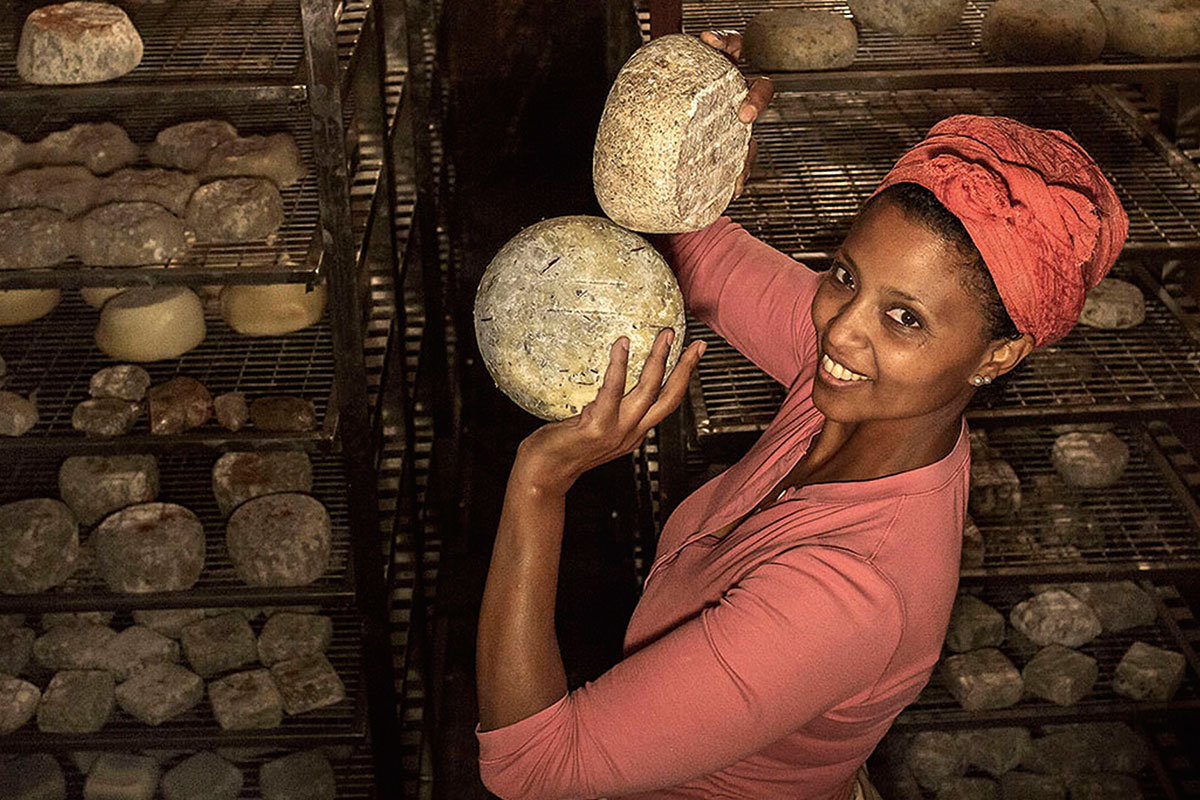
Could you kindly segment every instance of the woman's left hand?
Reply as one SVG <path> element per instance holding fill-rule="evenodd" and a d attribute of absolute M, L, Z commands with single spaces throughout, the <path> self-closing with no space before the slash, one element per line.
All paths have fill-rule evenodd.
<path fill-rule="evenodd" d="M 669 327 L 658 334 L 635 389 L 624 395 L 629 348 L 628 338 L 622 337 L 612 346 L 609 363 L 598 396 L 577 416 L 543 426 L 526 438 L 520 445 L 510 479 L 547 493 L 564 494 L 585 471 L 636 450 L 651 429 L 675 410 L 685 395 L 691 375 L 705 349 L 704 342 L 693 343 L 682 355 L 667 381 L 663 382 L 667 356 L 675 335 Z"/>

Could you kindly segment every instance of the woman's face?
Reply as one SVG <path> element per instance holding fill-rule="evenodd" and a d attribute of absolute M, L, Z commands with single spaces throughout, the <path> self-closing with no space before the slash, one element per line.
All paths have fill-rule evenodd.
<path fill-rule="evenodd" d="M 842 422 L 937 419 L 959 414 L 972 394 L 971 379 L 987 360 L 991 344 L 984 332 L 984 317 L 979 302 L 962 287 L 957 271 L 963 268 L 963 254 L 924 224 L 910 218 L 892 201 L 882 198 L 858 216 L 816 294 L 810 309 L 818 337 L 818 369 L 813 391 L 814 404 L 829 419 Z"/>

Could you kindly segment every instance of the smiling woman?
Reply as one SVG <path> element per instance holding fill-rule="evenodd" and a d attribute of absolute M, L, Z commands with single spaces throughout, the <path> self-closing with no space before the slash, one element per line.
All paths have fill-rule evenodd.
<path fill-rule="evenodd" d="M 957 585 L 971 450 L 962 414 L 976 388 L 1014 368 L 1032 349 L 1065 336 L 1079 315 L 1085 293 L 1110 270 L 1129 225 L 1113 191 L 1091 158 L 1065 135 L 994 117 L 959 116 L 942 121 L 898 163 L 852 225 L 831 269 L 820 275 L 756 239 L 726 217 L 697 232 L 662 238 L 657 244 L 675 271 L 690 314 L 704 321 L 788 390 L 777 416 L 745 457 L 680 503 L 665 525 L 640 600 L 626 631 L 624 659 L 595 681 L 568 693 L 554 629 L 554 606 L 565 492 L 584 470 L 630 451 L 682 398 L 703 346 L 691 346 L 660 390 L 670 335 L 660 335 L 637 388 L 621 397 L 628 348 L 618 341 L 600 395 L 581 415 L 541 428 L 523 442 L 511 473 L 480 616 L 477 669 L 481 776 L 492 791 L 504 798 L 796 798 L 832 800 L 875 796 L 859 769 L 899 712 L 919 695 L 938 659 Z M 705 39 L 737 56 L 738 39 L 733 35 Z M 770 93 L 750 89 L 753 120 Z"/>

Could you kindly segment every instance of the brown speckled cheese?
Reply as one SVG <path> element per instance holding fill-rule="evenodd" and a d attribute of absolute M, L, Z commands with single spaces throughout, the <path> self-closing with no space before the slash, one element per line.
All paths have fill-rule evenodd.
<path fill-rule="evenodd" d="M 1001 60 L 1037 64 L 1060 64 L 1095 61 L 1103 49 L 1107 33 L 1104 17 L 1090 0 L 997 0 L 984 20 L 981 31 L 981 44 L 985 51 Z"/>
<path fill-rule="evenodd" d="M 593 159 L 593 179 L 596 196 L 606 215 L 623 227 L 645 232 L 670 233 L 698 230 L 712 223 L 729 204 L 736 181 L 744 168 L 751 128 L 737 119 L 737 112 L 747 93 L 745 80 L 727 58 L 694 37 L 678 34 L 661 37 L 640 48 L 620 70 L 608 96 L 599 125 Z"/>
<path fill-rule="evenodd" d="M 1119 437 L 1110 432 L 1095 433 L 1075 432 L 1056 437 L 1051 453 L 1052 461 L 1056 470 L 1066 483 L 1072 486 L 1091 489 L 1109 487 L 1119 481 L 1128 463 L 1129 457 L 1129 448 Z"/>
<path fill-rule="evenodd" d="M 264 239 L 279 229 L 284 219 L 283 203 L 279 191 L 273 182 L 265 178 L 228 178 L 205 184 L 195 191 L 187 205 L 186 220 L 194 231 L 199 242 L 238 243 Z"/>
<path fill-rule="evenodd" d="M 95 555 L 99 572 L 111 591 L 137 593 L 188 589 L 198 580 L 205 560 L 204 526 L 191 511 L 179 505 L 155 502 L 130 506 L 107 517 L 95 530 L 89 540 Z"/>
<path fill-rule="evenodd" d="M 1151 58 L 1180 58 L 1200 54 L 1200 3 L 1195 0 L 1096 0 L 1096 4 L 1108 23 L 1108 48 Z"/>
<path fill-rule="evenodd" d="M 35 144 L 30 145 L 26 158 L 27 162 L 49 165 L 81 164 L 97 175 L 106 174 L 132 163 L 138 158 L 139 148 L 132 141 L 124 129 L 111 122 L 77 124 L 68 129 L 52 132 Z"/>
<path fill-rule="evenodd" d="M 17 70 L 23 80 L 37 84 L 81 84 L 110 80 L 126 74 L 139 64 L 143 53 L 143 43 L 135 27 L 122 9 L 114 5 L 98 2 L 68 2 L 38 8 L 29 14 L 24 23 L 16 59 Z"/>
<path fill-rule="evenodd" d="M 677 335 L 668 359 L 668 370 L 674 365 L 682 349 L 685 326 L 683 299 L 673 274 L 656 251 L 640 237 L 597 217 L 573 216 L 543 221 L 523 230 L 500 250 L 488 267 L 479 285 L 474 312 L 476 335 L 484 362 L 498 386 L 525 410 L 544 419 L 561 419 L 578 414 L 599 390 L 613 343 L 621 336 L 629 336 L 631 345 L 626 390 L 633 388 L 658 330 L 671 326 Z"/>
<path fill-rule="evenodd" d="M 799 71 L 839 69 L 850 65 L 854 60 L 858 45 L 857 32 L 852 22 L 840 14 L 796 9 L 774 9 L 757 14 L 745 29 L 743 51 L 746 59 L 758 69 L 770 71 Z"/>
<path fill-rule="evenodd" d="M 307 169 L 295 140 L 289 134 L 278 133 L 265 136 L 259 135 L 240 137 L 217 144 L 211 151 L 203 166 L 198 171 L 202 182 L 222 177 L 253 176 L 268 178 L 281 188 L 292 186 L 305 176 Z"/>
<path fill-rule="evenodd" d="M 209 119 L 185 122 L 160 130 L 147 149 L 147 158 L 153 164 L 165 167 L 172 167 L 187 171 L 194 171 L 202 167 L 214 148 L 221 144 L 238 138 L 238 131 L 230 124 L 222 120 Z"/>
<path fill-rule="evenodd" d="M 16 169 L 25 162 L 29 147 L 18 136 L 4 131 L 0 131 L 0 174 L 6 173 Z"/>
<path fill-rule="evenodd" d="M 8 594 L 23 594 L 40 592 L 62 583 L 73 573 L 79 553 L 78 525 L 74 516 L 65 504 L 51 498 L 29 498 L 0 506 L 0 592 Z"/>
<path fill-rule="evenodd" d="M 93 525 L 110 513 L 133 504 L 149 502 L 156 498 L 159 490 L 159 473 L 156 456 L 131 454 L 108 456 L 72 456 L 65 459 L 59 469 L 58 484 L 61 497 L 84 525 Z"/>
<path fill-rule="evenodd" d="M 21 208 L 0 213 L 0 269 L 35 269 L 53 266 L 69 258 L 69 231 L 72 225 L 61 212 L 46 208 Z"/>
<path fill-rule="evenodd" d="M 192 175 L 176 170 L 154 169 L 121 169 L 104 179 L 98 193 L 98 203 L 120 201 L 131 202 L 140 201 L 155 203 L 164 207 L 177 216 L 183 216 L 189 199 L 198 186 L 198 180 Z"/>
<path fill-rule="evenodd" d="M 1142 323 L 1145 318 L 1145 301 L 1142 292 L 1136 285 L 1115 278 L 1106 278 L 1087 293 L 1085 302 L 1079 318 L 1079 323 L 1091 327 L 1105 329 L 1126 329 Z"/>
<path fill-rule="evenodd" d="M 945 31 L 958 23 L 966 6 L 966 0 L 850 0 L 849 6 L 854 16 L 864 27 L 888 31 L 902 35 L 931 35 Z"/>
<path fill-rule="evenodd" d="M 226 531 L 226 542 L 230 557 L 239 576 L 250 586 L 295 586 L 308 584 L 318 579 L 328 566 L 332 544 L 332 528 L 329 514 L 321 503 L 308 495 L 296 493 L 278 493 L 252 499 L 241 504 L 230 517 Z"/>
<path fill-rule="evenodd" d="M 41 207 L 54 209 L 70 217 L 79 215 L 94 205 L 102 181 L 91 173 L 86 167 L 75 165 L 28 168 L 0 178 L 0 208 L 7 209 Z"/>
<path fill-rule="evenodd" d="M 189 248 L 184 222 L 162 206 L 152 202 L 112 202 L 94 209 L 81 218 L 76 225 L 76 253 L 84 264 L 90 266 L 137 266 L 161 263 L 185 254 Z"/>
<path fill-rule="evenodd" d="M 307 454 L 300 451 L 266 452 L 247 451 L 226 453 L 217 460 L 212 470 L 212 487 L 215 498 L 222 514 L 227 515 L 244 502 L 255 497 L 280 492 L 295 492 L 306 493 L 312 490 L 313 482 L 312 464 Z"/>

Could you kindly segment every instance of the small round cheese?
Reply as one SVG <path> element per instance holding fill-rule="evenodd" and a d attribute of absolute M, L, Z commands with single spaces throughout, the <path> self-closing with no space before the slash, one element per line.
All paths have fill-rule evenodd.
<path fill-rule="evenodd" d="M 1108 48 L 1149 58 L 1181 58 L 1200 55 L 1200 4 L 1192 0 L 1095 0 L 1108 25 Z"/>
<path fill-rule="evenodd" d="M 96 123 L 79 123 L 67 129 L 53 132 L 29 147 L 28 162 L 48 165 L 62 165 L 79 164 L 85 166 L 93 173 L 99 175 L 109 173 L 136 161 L 140 150 L 124 129 L 111 122 Z"/>
<path fill-rule="evenodd" d="M 137 593 L 184 590 L 192 587 L 200 577 L 205 561 L 204 528 L 199 519 L 188 509 L 172 503 L 151 502 L 128 506 L 106 517 L 88 539 L 96 559 L 98 571 L 111 591 Z"/>
<path fill-rule="evenodd" d="M 32 289 L 0 290 L 0 326 L 21 324 L 38 319 L 50 313 L 58 304 L 61 298 L 61 290 L 54 288 L 47 289 Z"/>
<path fill-rule="evenodd" d="M 126 74 L 139 64 L 143 54 L 143 43 L 135 27 L 122 9 L 109 3 L 73 1 L 41 7 L 31 12 L 26 19 L 22 31 L 16 59 L 17 70 L 22 78 L 31 83 L 49 85 L 90 83 L 110 80 Z"/>
<path fill-rule="evenodd" d="M 849 66 L 854 60 L 858 45 L 857 32 L 853 23 L 841 14 L 797 9 L 772 9 L 759 14 L 751 20 L 744 33 L 744 53 L 747 60 L 759 69 L 769 71 L 801 71 L 839 69 Z"/>
<path fill-rule="evenodd" d="M 75 253 L 86 266 L 138 266 L 162 263 L 185 254 L 189 247 L 185 223 L 157 202 L 134 202 L 111 202 L 93 209 L 78 220 L 75 229 Z"/>
<path fill-rule="evenodd" d="M 1130 452 L 1128 446 L 1113 432 L 1090 433 L 1086 432 L 1073 432 L 1057 437 L 1053 445 L 1051 454 L 1054 467 L 1065 482 L 1072 486 L 1083 488 L 1103 488 L 1114 484 L 1119 481 L 1128 463 Z"/>
<path fill-rule="evenodd" d="M 177 358 L 197 346 L 204 340 L 206 329 L 201 301 L 195 293 L 184 287 L 163 287 L 159 288 L 132 288 L 105 302 L 95 334 L 97 347 L 117 361 L 146 362 Z"/>
<path fill-rule="evenodd" d="M 212 151 L 219 144 L 237 139 L 239 132 L 230 124 L 222 120 L 208 119 L 185 122 L 160 130 L 145 152 L 151 164 L 193 172 L 202 167 Z"/>
<path fill-rule="evenodd" d="M 1104 18 L 1091 0 L 997 0 L 988 13 L 981 27 L 981 45 L 986 52 L 1003 60 L 1020 63 L 1043 64 L 1064 64 L 1089 62 L 1098 58 L 1104 47 L 1107 31 Z"/>
<path fill-rule="evenodd" d="M 284 208 L 280 192 L 273 182 L 265 178 L 242 177 L 216 180 L 201 186 L 192 194 L 186 209 L 186 220 L 196 234 L 197 242 L 214 243 L 240 243 L 265 239 L 279 229 L 284 220 Z"/>
<path fill-rule="evenodd" d="M 72 223 L 60 212 L 46 208 L 20 208 L 0 213 L 0 268 L 33 269 L 54 266 L 70 257 L 68 232 Z"/>
<path fill-rule="evenodd" d="M 311 583 L 320 577 L 328 567 L 332 546 L 332 526 L 330 517 L 324 506 L 314 498 L 305 494 L 285 492 L 262 496 L 245 501 L 233 511 L 226 528 L 226 541 L 230 557 L 239 576 L 250 586 L 298 586 Z"/>
<path fill-rule="evenodd" d="M 1079 317 L 1079 323 L 1091 327 L 1103 329 L 1126 329 L 1141 324 L 1145 318 L 1145 299 L 1140 289 L 1134 284 L 1114 278 L 1105 278 L 1087 293 L 1084 305 Z"/>
<path fill-rule="evenodd" d="M 574 215 L 543 221 L 523 230 L 502 248 L 487 268 L 479 286 L 474 311 L 476 335 L 484 362 L 499 387 L 525 410 L 544 419 L 562 419 L 579 413 L 597 394 L 606 370 L 612 344 L 622 335 L 630 338 L 626 391 L 635 385 L 658 331 L 671 326 L 676 333 L 666 367 L 672 369 L 682 350 L 685 327 L 683 297 L 671 271 L 658 253 L 644 239 L 601 218 Z"/>
<path fill-rule="evenodd" d="M 229 326 L 239 333 L 251 336 L 277 336 L 300 330 L 316 323 L 321 319 L 327 300 L 327 288 L 323 283 L 310 289 L 301 283 L 263 285 L 236 285 L 224 287 L 220 295 L 221 316 Z"/>
<path fill-rule="evenodd" d="M 8 594 L 24 594 L 40 592 L 63 583 L 74 571 L 79 552 L 78 522 L 65 503 L 49 498 L 31 498 L 0 505 L 0 592 Z"/>
<path fill-rule="evenodd" d="M 593 157 L 593 179 L 595 194 L 606 215 L 623 228 L 654 233 L 675 233 L 700 229 L 714 222 L 731 200 L 735 184 L 745 167 L 751 126 L 738 120 L 737 113 L 748 89 L 742 75 L 725 56 L 691 36 L 677 34 L 660 37 L 641 47 L 620 70 L 607 98 L 598 129 Z"/>
<path fill-rule="evenodd" d="M 850 0 L 849 7 L 856 20 L 867 28 L 888 31 L 901 35 L 933 35 L 945 31 L 958 23 L 966 6 L 966 0 Z"/>

